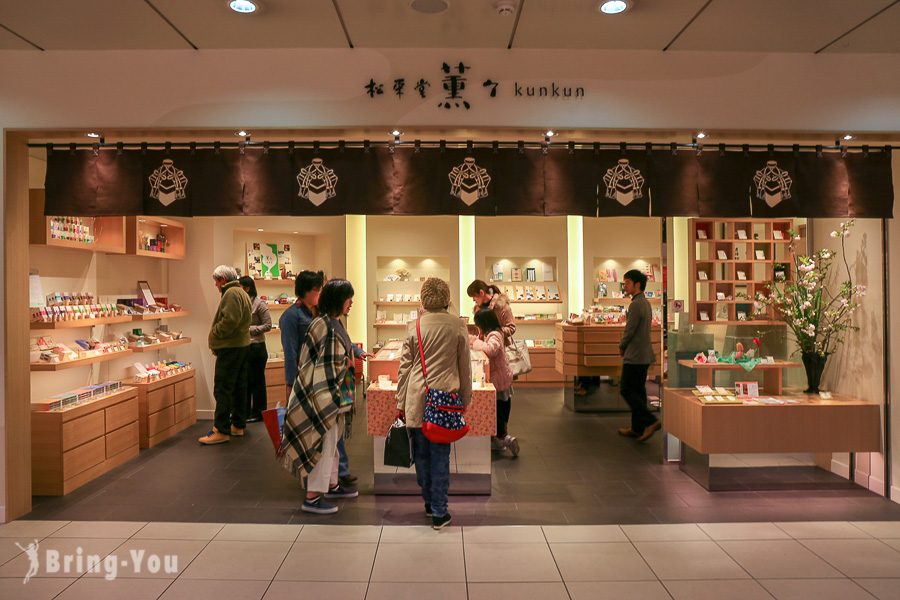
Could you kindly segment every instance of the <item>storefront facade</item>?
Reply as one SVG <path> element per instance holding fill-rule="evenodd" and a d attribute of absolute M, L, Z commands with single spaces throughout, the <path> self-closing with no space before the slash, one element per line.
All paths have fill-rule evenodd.
<path fill-rule="evenodd" d="M 29 412 L 27 397 L 35 397 L 27 374 L 26 277 L 36 258 L 28 256 L 28 189 L 43 187 L 39 161 L 29 161 L 28 143 L 85 141 L 84 132 L 100 130 L 108 141 L 235 141 L 234 132 L 243 127 L 251 132 L 253 142 L 328 139 L 390 141 L 392 128 L 403 130 L 403 142 L 414 139 L 489 142 L 493 140 L 540 142 L 547 127 L 561 131 L 550 147 L 568 142 L 688 142 L 699 128 L 718 133 L 709 143 L 831 144 L 836 132 L 851 131 L 873 147 L 897 142 L 900 86 L 874 74 L 898 71 L 900 64 L 892 55 L 834 56 L 622 53 L 551 51 L 382 51 L 360 50 L 237 51 L 34 54 L 8 51 L 0 75 L 11 84 L 2 91 L 3 165 L 5 317 L 3 335 L 5 519 L 27 513 L 30 501 Z M 278 217 L 197 217 L 186 222 L 189 253 L 184 260 L 140 274 L 162 280 L 174 302 L 186 297 L 194 316 L 184 330 L 195 341 L 182 356 L 207 370 L 210 362 L 202 341 L 215 298 L 208 276 L 217 263 L 239 261 L 243 230 L 292 231 L 286 241 L 309 250 L 316 265 L 359 283 L 357 301 L 366 311 L 349 323 L 355 340 L 378 340 L 377 315 L 379 257 L 438 257 L 460 307 L 468 308 L 461 282 L 482 276 L 503 250 L 478 241 L 480 234 L 494 226 L 493 240 L 504 227 L 486 216 L 351 216 L 293 219 L 287 228 Z M 872 300 L 861 312 L 862 328 L 833 360 L 840 368 L 830 383 L 833 390 L 886 402 L 894 375 L 883 363 L 883 353 L 892 346 L 884 321 L 900 283 L 883 290 L 883 271 L 896 253 L 894 220 L 887 220 L 887 243 L 883 245 L 881 220 L 861 220 L 850 243 L 851 253 L 869 257 L 858 264 Z M 614 240 L 615 224 L 563 213 L 553 217 L 506 217 L 541 221 L 528 235 L 553 230 L 521 257 L 555 257 L 557 282 L 567 300 L 567 312 L 578 311 L 593 297 L 595 259 L 613 255 L 609 248 L 591 249 L 600 240 Z M 441 64 L 461 61 L 479 84 L 469 88 L 465 106 L 445 107 L 417 95 L 367 94 L 366 83 L 442 76 Z M 831 468 L 886 496 L 883 455 L 873 453 L 856 457 L 856 473 L 850 473 L 851 460 L 836 456 Z M 674 294 L 687 298 L 687 280 L 672 271 L 688 241 L 688 221 L 670 219 L 666 241 L 673 254 L 666 257 Z M 809 235 L 815 248 L 824 246 L 838 219 L 814 220 Z M 198 411 L 211 410 L 211 382 L 198 379 Z M 627 256 L 663 256 L 663 247 L 627 251 Z M 444 245 L 422 254 L 416 247 L 429 238 Z M 760 96 L 759 89 L 781 89 L 777 103 Z M 659 229 L 660 221 L 646 217 L 633 227 Z M 498 82 L 495 97 L 481 79 Z M 882 103 L 861 103 L 859 98 L 882 98 Z M 622 76 L 621 64 L 630 64 L 628 79 Z M 116 82 L 118 89 L 108 91 L 102 82 Z M 557 86 L 572 93 L 553 96 Z M 552 333 L 538 332 L 534 337 L 553 338 Z"/>

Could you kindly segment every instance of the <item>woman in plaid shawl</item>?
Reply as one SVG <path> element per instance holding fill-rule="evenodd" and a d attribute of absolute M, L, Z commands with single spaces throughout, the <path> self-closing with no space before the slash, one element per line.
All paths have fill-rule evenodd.
<path fill-rule="evenodd" d="M 306 498 L 300 510 L 317 514 L 333 514 L 339 508 L 323 499 L 358 497 L 358 491 L 342 487 L 338 482 L 338 456 L 337 445 L 343 434 L 346 420 L 352 408 L 354 381 L 352 345 L 338 318 L 349 313 L 354 292 L 350 283 L 343 279 L 332 279 L 323 286 L 318 305 L 320 315 L 310 323 L 306 336 L 300 348 L 298 376 L 293 385 L 286 413 L 281 447 L 278 456 L 283 466 L 302 482 L 306 478 Z"/>

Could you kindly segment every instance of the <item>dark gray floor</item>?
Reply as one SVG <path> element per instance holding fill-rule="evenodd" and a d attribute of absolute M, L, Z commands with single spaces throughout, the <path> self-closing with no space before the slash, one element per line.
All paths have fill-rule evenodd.
<path fill-rule="evenodd" d="M 708 492 L 673 466 L 661 465 L 661 435 L 642 445 L 618 436 L 615 429 L 627 422 L 623 414 L 574 414 L 563 407 L 561 390 L 517 390 L 509 430 L 521 440 L 521 455 L 517 460 L 497 457 L 494 462 L 493 493 L 491 497 L 450 497 L 454 522 L 462 525 L 651 523 L 822 520 L 900 520 L 900 506 L 862 489 L 806 492 Z M 246 437 L 218 447 L 200 447 L 195 441 L 212 423 L 203 422 L 151 450 L 142 451 L 138 458 L 63 498 L 36 497 L 29 519 L 287 523 L 320 522 L 339 524 L 423 524 L 420 498 L 372 496 L 372 444 L 361 421 L 348 445 L 352 468 L 361 480 L 361 497 L 341 502 L 341 512 L 325 518 L 299 512 L 302 494 L 296 482 L 275 464 L 271 444 L 262 424 L 251 424 Z"/>

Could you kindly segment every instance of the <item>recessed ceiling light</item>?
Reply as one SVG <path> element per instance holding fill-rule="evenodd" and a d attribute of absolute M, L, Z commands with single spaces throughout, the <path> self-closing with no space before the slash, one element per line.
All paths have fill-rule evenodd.
<path fill-rule="evenodd" d="M 291 233 L 295 234 L 298 234 L 298 231 L 294 231 Z"/>
<path fill-rule="evenodd" d="M 555 137 L 553 136 L 558 135 L 552 129 L 548 129 L 545 133 L 545 137 L 548 138 Z"/>
<path fill-rule="evenodd" d="M 258 232 L 262 232 L 265 230 L 262 228 L 258 228 L 257 230 Z"/>
<path fill-rule="evenodd" d="M 605 14 L 619 14 L 624 12 L 632 6 L 633 2 L 630 0 L 604 0 L 598 6 L 598 10 Z"/>
<path fill-rule="evenodd" d="M 399 137 L 402 133 L 400 130 L 396 129 L 395 129 L 391 131 L 391 135 L 396 136 L 394 137 Z"/>
<path fill-rule="evenodd" d="M 236 135 L 240 137 L 247 137 L 249 134 L 250 133 L 244 130 L 239 130 L 241 131 L 236 132 L 235 136 Z"/>
<path fill-rule="evenodd" d="M 100 138 L 100 134 L 95 132 L 90 132 L 86 134 L 87 137 L 94 138 Z"/>
<path fill-rule="evenodd" d="M 258 7 L 257 4 L 249 0 L 230 0 L 228 6 L 234 11 L 241 14 L 250 14 L 256 11 Z"/>
<path fill-rule="evenodd" d="M 842 139 L 846 141 L 848 141 L 852 140 L 854 136 L 850 134 L 845 134 Z"/>
<path fill-rule="evenodd" d="M 701 131 L 696 134 L 696 139 L 704 139 L 708 136 L 707 135 L 705 132 Z"/>
<path fill-rule="evenodd" d="M 425 14 L 437 14 L 446 11 L 449 7 L 449 0 L 410 0 L 409 4 L 412 9 Z"/>

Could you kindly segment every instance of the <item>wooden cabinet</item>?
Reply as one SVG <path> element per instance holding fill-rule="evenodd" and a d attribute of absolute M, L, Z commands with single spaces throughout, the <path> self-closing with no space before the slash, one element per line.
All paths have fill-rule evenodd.
<path fill-rule="evenodd" d="M 36 495 L 65 495 L 138 455 L 138 417 L 137 390 L 133 387 L 124 387 L 115 393 L 60 410 L 48 411 L 45 402 L 32 402 L 32 493 Z"/>
<path fill-rule="evenodd" d="M 125 254 L 125 217 L 107 216 L 77 218 L 80 223 L 75 223 L 76 217 L 48 216 L 44 215 L 45 197 L 45 189 L 30 189 L 29 194 L 29 240 L 31 244 L 43 245 L 61 248 L 86 250 L 116 254 Z M 93 241 L 79 241 L 84 238 L 78 232 L 76 228 L 81 228 Z"/>
<path fill-rule="evenodd" d="M 179 260 L 184 259 L 186 247 L 185 226 L 177 221 L 160 217 L 146 216 L 138 216 L 136 217 L 127 217 L 125 225 L 126 233 L 126 245 L 127 253 L 147 257 Z"/>
<path fill-rule="evenodd" d="M 532 371 L 518 378 L 515 383 L 516 386 L 523 384 L 527 387 L 535 387 L 552 386 L 557 387 L 567 379 L 555 369 L 555 348 L 528 348 L 532 367 Z"/>
<path fill-rule="evenodd" d="M 619 377 L 623 363 L 618 346 L 625 329 L 624 325 L 575 325 L 559 324 L 556 329 L 556 345 L 554 357 L 555 371 L 567 377 L 582 376 L 604 376 Z M 656 358 L 656 362 L 650 366 L 648 375 L 652 377 L 661 375 L 663 353 L 661 328 L 657 326 L 651 328 L 650 336 Z"/>
<path fill-rule="evenodd" d="M 267 363 L 265 373 L 267 397 L 267 409 L 275 408 L 280 401 L 282 406 L 287 406 L 287 390 L 284 369 L 284 359 L 270 359 Z"/>
<path fill-rule="evenodd" d="M 128 382 L 137 389 L 137 399 L 139 418 L 139 432 L 140 448 L 150 448 L 196 423 L 195 376 L 195 371 L 191 369 L 185 372 L 159 380 L 147 383 Z"/>

